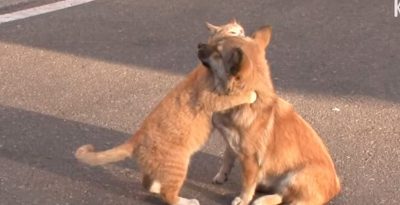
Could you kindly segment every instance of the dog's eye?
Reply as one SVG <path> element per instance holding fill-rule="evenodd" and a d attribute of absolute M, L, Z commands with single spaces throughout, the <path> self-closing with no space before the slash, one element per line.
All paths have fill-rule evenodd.
<path fill-rule="evenodd" d="M 235 31 L 230 31 L 230 34 L 237 35 L 237 32 Z"/>

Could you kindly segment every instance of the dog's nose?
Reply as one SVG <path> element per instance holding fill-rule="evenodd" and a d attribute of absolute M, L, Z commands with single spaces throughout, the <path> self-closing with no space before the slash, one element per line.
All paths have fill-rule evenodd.
<path fill-rule="evenodd" d="M 201 61 L 205 62 L 203 61 L 208 61 L 207 59 L 210 57 L 213 51 L 211 47 L 209 45 L 200 43 L 199 45 L 198 43 L 198 57 Z"/>

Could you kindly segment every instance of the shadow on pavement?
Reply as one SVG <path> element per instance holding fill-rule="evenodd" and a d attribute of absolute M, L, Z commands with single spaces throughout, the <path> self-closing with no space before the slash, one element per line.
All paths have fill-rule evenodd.
<path fill-rule="evenodd" d="M 0 41 L 41 48 L 118 63 L 182 74 L 186 73 L 196 64 L 195 49 L 198 42 L 205 41 L 208 34 L 204 26 L 204 20 L 217 24 L 223 23 L 235 16 L 245 27 L 248 32 L 264 24 L 271 24 L 274 28 L 274 34 L 269 54 L 274 79 L 278 88 L 283 90 L 342 96 L 351 95 L 364 95 L 398 102 L 400 98 L 399 44 L 400 22 L 393 17 L 393 3 L 385 3 L 374 1 L 360 3 L 356 0 L 344 1 L 327 1 L 307 0 L 300 4 L 289 1 L 271 0 L 267 1 L 263 0 L 249 2 L 236 0 L 219 2 L 211 1 L 164 1 L 150 0 L 128 1 L 119 0 L 113 1 L 99 0 L 88 4 L 40 16 L 6 24 L 0 26 Z"/>
<path fill-rule="evenodd" d="M 137 167 L 134 162 L 128 160 L 114 165 L 106 165 L 105 168 L 101 167 L 89 167 L 78 163 L 74 158 L 73 153 L 79 145 L 89 143 L 93 143 L 99 150 L 108 148 L 119 142 L 121 142 L 128 138 L 130 134 L 73 121 L 60 119 L 50 116 L 28 111 L 18 109 L 10 107 L 0 106 L 0 135 L 1 139 L 0 156 L 0 160 L 3 158 L 17 162 L 26 166 L 28 170 L 34 167 L 35 169 L 48 171 L 64 178 L 70 178 L 76 183 L 84 183 L 119 196 L 123 196 L 134 200 L 147 202 L 151 204 L 161 204 L 160 200 L 146 193 L 141 186 L 140 174 Z M 197 183 L 210 184 L 213 175 L 219 163 L 219 158 L 210 154 L 200 152 L 193 157 L 190 169 L 188 180 L 183 190 L 183 194 L 189 197 L 194 192 L 204 198 L 208 198 L 219 203 L 228 201 L 231 199 L 208 189 L 197 185 Z M 13 175 L 19 175 L 27 170 L 13 169 Z M 89 204 L 97 204 L 99 199 L 93 199 L 87 198 Z M 45 179 L 36 178 L 35 180 L 40 181 Z M 43 187 L 47 184 L 40 183 Z M 62 185 L 58 187 L 62 189 Z"/>

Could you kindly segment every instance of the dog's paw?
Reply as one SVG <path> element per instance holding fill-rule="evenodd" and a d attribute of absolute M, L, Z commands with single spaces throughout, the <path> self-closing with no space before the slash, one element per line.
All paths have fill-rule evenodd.
<path fill-rule="evenodd" d="M 213 184 L 221 184 L 225 183 L 228 179 L 228 178 L 226 173 L 222 173 L 218 172 L 214 177 L 212 181 Z"/>
<path fill-rule="evenodd" d="M 277 194 L 273 194 L 275 195 L 269 195 L 263 196 L 255 200 L 252 204 L 253 205 L 260 205 L 269 204 L 274 205 L 281 204 L 282 202 L 282 196 L 281 196 Z"/>
<path fill-rule="evenodd" d="M 240 198 L 242 197 L 234 197 L 236 198 L 232 201 L 231 205 L 245 205 L 242 199 Z"/>
<path fill-rule="evenodd" d="M 190 199 L 182 198 L 183 197 L 179 198 L 179 200 L 177 204 L 174 205 L 200 205 L 199 201 L 196 199 Z"/>
<path fill-rule="evenodd" d="M 189 201 L 189 205 L 200 205 L 199 201 L 196 199 L 190 199 Z"/>
<path fill-rule="evenodd" d="M 258 199 L 254 201 L 253 202 L 251 205 L 263 205 L 264 204 L 264 200 L 260 199 Z"/>

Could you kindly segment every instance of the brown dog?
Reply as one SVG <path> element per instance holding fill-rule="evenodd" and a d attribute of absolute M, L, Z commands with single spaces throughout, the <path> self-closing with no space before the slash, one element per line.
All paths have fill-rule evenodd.
<path fill-rule="evenodd" d="M 112 162 L 116 162 L 132 156 L 136 158 L 143 173 L 143 185 L 151 192 L 159 194 L 165 202 L 171 205 L 196 205 L 200 203 L 195 199 L 186 199 L 178 196 L 185 179 L 190 159 L 193 153 L 199 150 L 208 138 L 212 125 L 211 119 L 213 112 L 222 111 L 246 103 L 253 103 L 256 99 L 255 91 L 247 90 L 229 95 L 225 95 L 227 88 L 227 78 L 235 77 L 240 69 L 240 60 L 236 50 L 226 54 L 225 58 L 229 58 L 229 70 L 215 70 L 214 67 L 199 65 L 189 74 L 185 80 L 177 85 L 146 118 L 136 133 L 123 144 L 105 151 L 95 152 L 92 145 L 84 145 L 77 150 L 75 155 L 78 160 L 90 165 L 101 165 Z M 203 45 L 199 45 L 198 56 L 202 59 L 210 56 L 209 49 Z"/>
<path fill-rule="evenodd" d="M 214 50 L 213 58 L 200 59 L 215 69 L 226 69 L 224 65 L 230 62 L 223 62 L 217 57 L 234 50 L 240 50 L 242 62 L 239 74 L 234 78 L 229 78 L 227 83 L 232 91 L 237 91 L 243 88 L 257 90 L 257 101 L 250 105 L 244 105 L 231 109 L 228 113 L 215 114 L 213 118 L 214 125 L 222 134 L 226 140 L 228 145 L 224 155 L 224 163 L 214 180 L 217 184 L 225 181 L 233 165 L 235 157 L 239 157 L 242 167 L 242 193 L 233 200 L 232 205 L 247 205 L 252 200 L 257 184 L 272 193 L 256 200 L 253 205 L 271 205 L 280 204 L 303 205 L 320 205 L 326 203 L 340 192 L 340 184 L 332 161 L 325 146 L 317 134 L 304 119 L 296 113 L 290 104 L 276 96 L 270 76 L 269 66 L 265 60 L 265 50 L 269 43 L 271 34 L 271 27 L 263 27 L 254 34 L 252 38 L 227 37 L 209 44 L 209 48 L 219 48 Z"/>

